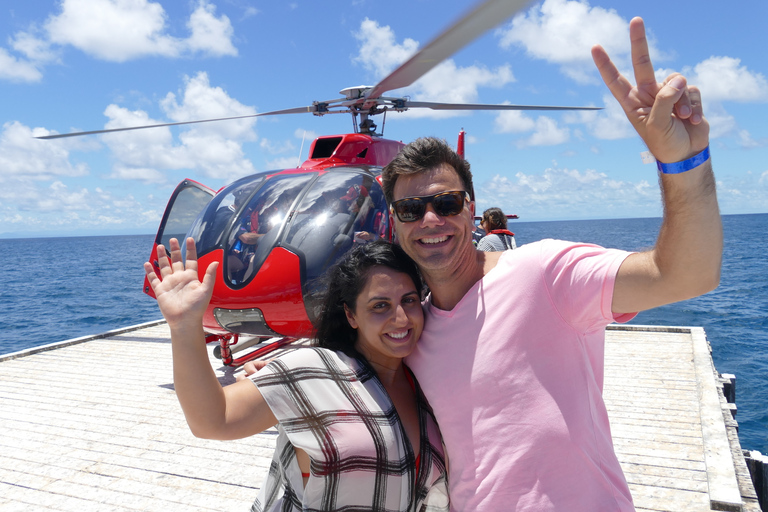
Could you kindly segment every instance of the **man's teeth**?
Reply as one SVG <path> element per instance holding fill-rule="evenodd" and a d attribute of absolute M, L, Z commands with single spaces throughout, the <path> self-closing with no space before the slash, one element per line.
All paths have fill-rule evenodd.
<path fill-rule="evenodd" d="M 391 332 L 390 331 L 389 336 L 396 339 L 401 339 L 405 338 L 408 334 L 408 330 L 405 331 L 397 332 Z"/>
<path fill-rule="evenodd" d="M 425 244 L 435 244 L 443 242 L 447 240 L 449 236 L 441 236 L 443 237 L 433 238 L 425 238 L 421 239 L 421 242 Z"/>

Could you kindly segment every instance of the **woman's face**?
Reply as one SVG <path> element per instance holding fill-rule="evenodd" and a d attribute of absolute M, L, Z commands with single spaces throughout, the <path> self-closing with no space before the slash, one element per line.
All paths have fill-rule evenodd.
<path fill-rule="evenodd" d="M 407 274 L 382 266 L 374 266 L 369 271 L 366 283 L 356 300 L 354 312 L 346 308 L 347 318 L 351 326 L 357 330 L 356 349 L 373 364 L 383 365 L 389 368 L 395 368 L 403 358 L 412 352 L 422 332 L 424 321 L 419 294 L 412 280 Z"/>

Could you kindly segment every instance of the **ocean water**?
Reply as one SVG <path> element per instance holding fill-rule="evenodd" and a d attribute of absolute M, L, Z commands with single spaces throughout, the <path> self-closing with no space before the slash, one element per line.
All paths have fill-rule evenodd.
<path fill-rule="evenodd" d="M 143 262 L 148 260 L 155 235 L 22 239 L 0 239 L 0 354 L 92 334 L 162 318 L 155 300 L 142 292 L 144 275 Z"/>
<path fill-rule="evenodd" d="M 115 329 L 161 318 L 156 302 L 142 292 L 144 271 L 142 265 L 151 252 L 153 235 L 0 240 L 0 354 Z M 768 453 L 768 296 L 768 214 L 723 216 L 725 244 L 721 284 L 718 289 L 702 297 L 640 313 L 631 323 L 704 327 L 713 349 L 713 356 L 718 372 L 736 374 L 736 401 L 738 408 L 739 435 L 743 447 Z M 661 219 L 621 219 L 553 222 L 510 222 L 510 230 L 515 232 L 518 245 L 548 238 L 583 241 L 629 250 L 641 250 L 653 246 Z"/>

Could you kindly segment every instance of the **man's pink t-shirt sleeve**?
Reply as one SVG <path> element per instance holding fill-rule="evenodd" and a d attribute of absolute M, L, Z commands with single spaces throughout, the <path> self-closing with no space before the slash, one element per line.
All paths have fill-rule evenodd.
<path fill-rule="evenodd" d="M 587 332 L 597 329 L 603 329 L 606 322 L 626 322 L 635 317 L 637 313 L 614 314 L 611 310 L 614 286 L 619 268 L 630 253 L 619 251 L 607 251 L 601 247 L 590 244 L 574 244 L 553 240 L 546 240 L 546 244 L 557 249 L 546 251 L 542 250 L 542 256 L 547 258 L 544 271 L 549 276 L 548 289 L 553 304 L 566 322 L 579 332 Z M 594 274 L 598 270 L 604 275 L 604 279 L 594 279 Z M 595 318 L 594 313 L 588 314 L 600 310 L 602 318 Z"/>

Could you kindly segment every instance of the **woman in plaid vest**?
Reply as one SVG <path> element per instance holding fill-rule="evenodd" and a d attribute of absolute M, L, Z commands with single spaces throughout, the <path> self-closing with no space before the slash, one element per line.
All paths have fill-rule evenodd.
<path fill-rule="evenodd" d="M 440 433 L 430 408 L 414 376 L 402 361 L 413 350 L 423 328 L 421 301 L 423 286 L 416 266 L 398 246 L 382 241 L 359 245 L 327 273 L 323 308 L 317 322 L 315 346 L 294 350 L 274 360 L 250 378 L 222 388 L 209 364 L 201 320 L 212 293 L 217 264 L 209 266 L 201 283 L 198 277 L 194 240 L 187 239 L 187 262 L 183 265 L 179 243 L 172 238 L 170 261 L 163 246 L 157 247 L 161 278 L 156 276 L 150 264 L 144 265 L 162 312 L 171 330 L 174 364 L 174 386 L 191 430 L 195 436 L 213 439 L 240 439 L 276 426 L 279 434 L 272 463 L 252 511 L 350 510 L 369 511 L 445 511 L 449 510 L 445 454 Z"/>

